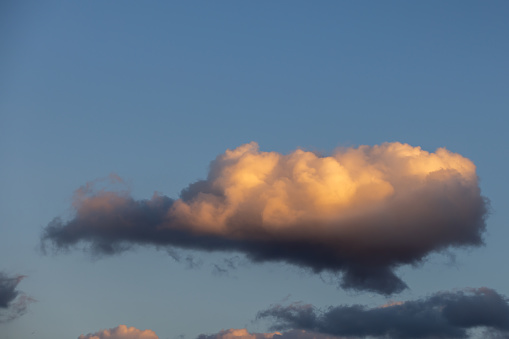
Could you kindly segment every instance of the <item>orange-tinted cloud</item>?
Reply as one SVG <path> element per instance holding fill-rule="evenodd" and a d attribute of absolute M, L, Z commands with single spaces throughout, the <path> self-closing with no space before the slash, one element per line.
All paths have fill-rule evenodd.
<path fill-rule="evenodd" d="M 388 294 L 400 291 L 407 286 L 392 272 L 399 265 L 416 263 L 432 252 L 452 247 L 481 245 L 487 211 L 486 199 L 481 196 L 474 164 L 468 159 L 442 148 L 433 153 L 406 144 L 396 143 L 340 149 L 330 156 L 323 157 L 300 149 L 286 155 L 275 152 L 260 152 L 255 142 L 222 153 L 211 164 L 207 179 L 190 184 L 176 201 L 158 194 L 149 200 L 136 201 L 126 192 L 99 191 L 94 193 L 89 185 L 78 190 L 74 204 L 76 216 L 66 223 L 57 218 L 46 227 L 42 241 L 50 241 L 59 248 L 65 248 L 81 242 L 88 243 L 94 253 L 114 253 L 136 245 L 174 246 L 184 248 L 244 252 L 253 262 L 282 261 L 309 268 L 316 272 L 326 270 L 343 273 L 341 286 Z"/>
<path fill-rule="evenodd" d="M 199 335 L 197 339 L 341 339 L 338 337 L 319 333 L 315 333 L 303 330 L 291 330 L 286 332 L 258 333 L 250 333 L 245 329 L 227 329 L 215 334 L 205 335 L 206 334 Z M 128 327 L 125 325 L 120 325 L 117 327 L 104 330 L 91 334 L 81 335 L 77 339 L 160 339 L 152 330 L 139 330 L 134 327 Z"/>
<path fill-rule="evenodd" d="M 80 335 L 77 339 L 160 339 L 152 330 L 140 330 L 134 327 L 128 327 L 125 325 L 120 325 L 111 329 L 106 329 L 98 332 L 85 335 Z"/>

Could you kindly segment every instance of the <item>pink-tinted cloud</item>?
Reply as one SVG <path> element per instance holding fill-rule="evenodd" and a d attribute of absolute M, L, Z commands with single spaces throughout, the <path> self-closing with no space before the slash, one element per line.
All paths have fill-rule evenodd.
<path fill-rule="evenodd" d="M 232 329 L 234 328 L 226 330 L 222 330 L 216 334 L 208 335 L 203 335 L 203 334 L 198 337 L 200 339 L 257 339 L 272 339 L 275 335 L 279 335 L 281 332 L 265 333 L 250 333 L 245 329 Z"/>
<path fill-rule="evenodd" d="M 125 325 L 120 325 L 114 328 L 102 330 L 98 332 L 85 335 L 80 335 L 77 339 L 159 339 L 155 332 L 151 330 L 140 330 L 134 327 L 128 327 Z"/>
<path fill-rule="evenodd" d="M 400 291 L 407 286 L 392 272 L 397 266 L 418 262 L 431 252 L 453 247 L 481 245 L 488 208 L 485 198 L 481 196 L 474 164 L 468 159 L 442 148 L 433 153 L 406 144 L 396 143 L 340 149 L 330 156 L 323 157 L 300 149 L 286 155 L 275 152 L 261 152 L 255 142 L 222 153 L 211 164 L 207 179 L 195 182 L 182 191 L 180 199 L 174 200 L 157 194 L 149 200 L 134 200 L 127 192 L 93 191 L 90 184 L 78 190 L 73 205 L 77 214 L 67 222 L 56 218 L 45 229 L 42 243 L 51 242 L 58 248 L 66 248 L 81 243 L 88 244 L 91 252 L 109 254 L 128 249 L 134 245 L 172 246 L 189 249 L 236 251 L 244 253 L 254 262 L 281 261 L 309 268 L 316 272 L 325 270 L 343 273 L 341 285 L 345 288 L 367 290 L 388 294 Z"/>
<path fill-rule="evenodd" d="M 325 334 L 310 332 L 303 330 L 292 330 L 284 332 L 258 333 L 250 333 L 245 329 L 229 329 L 227 330 L 223 330 L 215 334 L 206 335 L 204 334 L 200 335 L 197 339 L 340 339 L 340 337 Z"/>

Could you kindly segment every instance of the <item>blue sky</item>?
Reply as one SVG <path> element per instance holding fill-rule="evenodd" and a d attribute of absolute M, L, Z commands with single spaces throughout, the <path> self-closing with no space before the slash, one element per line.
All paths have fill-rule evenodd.
<path fill-rule="evenodd" d="M 509 151 L 507 136 L 509 97 L 508 2 L 447 1 L 271 2 L 118 2 L 8 2 L 0 6 L 0 151 L 0 272 L 27 275 L 18 288 L 37 300 L 22 317 L 0 325 L 3 338 L 70 338 L 123 324 L 156 331 L 160 338 L 195 337 L 202 333 L 216 333 L 222 329 L 246 327 L 259 333 L 268 330 L 263 321 L 252 322 L 258 312 L 274 303 L 302 301 L 320 307 L 343 304 L 381 305 L 391 300 L 413 300 L 439 291 L 485 286 L 509 296 L 506 262 L 509 214 L 507 210 Z M 208 166 L 219 154 L 255 140 L 262 150 L 287 154 L 299 148 L 330 155 L 336 148 L 399 141 L 431 152 L 442 146 L 469 159 L 477 166 L 481 191 L 491 202 L 484 247 L 430 255 L 422 265 L 397 269 L 411 289 L 389 298 L 373 293 L 344 291 L 331 276 L 312 274 L 304 269 L 281 263 L 252 264 L 239 253 L 182 252 L 198 261 L 197 269 L 172 259 L 165 250 L 145 247 L 110 257 L 94 258 L 80 250 L 43 256 L 38 248 L 43 228 L 55 217 L 70 218 L 72 193 L 87 182 L 116 173 L 127 182 L 135 199 L 150 199 L 155 191 L 175 199 L 184 187 L 207 176 Z M 238 268 L 221 275 L 213 265 L 225 267 L 227 258 L 235 258 Z"/>

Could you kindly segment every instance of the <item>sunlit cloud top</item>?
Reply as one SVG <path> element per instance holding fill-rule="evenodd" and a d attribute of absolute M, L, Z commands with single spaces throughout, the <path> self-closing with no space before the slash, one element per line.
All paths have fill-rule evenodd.
<path fill-rule="evenodd" d="M 169 215 L 183 221 L 186 226 L 208 233 L 229 233 L 227 229 L 235 227 L 236 216 L 245 209 L 256 212 L 257 221 L 270 233 L 277 233 L 285 229 L 304 231 L 298 224 L 310 221 L 321 224 L 321 229 L 335 233 L 341 228 L 333 222 L 361 212 L 369 212 L 392 199 L 410 194 L 437 181 L 444 183 L 456 180 L 465 185 L 477 185 L 477 179 L 474 164 L 468 159 L 442 148 L 432 153 L 402 143 L 387 143 L 380 146 L 338 149 L 332 156 L 323 157 L 299 149 L 287 155 L 274 152 L 260 152 L 256 143 L 252 142 L 232 150 L 228 150 L 212 163 L 208 179 L 191 185 L 183 192 L 183 200 L 176 201 Z M 251 231 L 241 220 L 242 226 L 235 235 L 242 236 L 243 231 Z"/>

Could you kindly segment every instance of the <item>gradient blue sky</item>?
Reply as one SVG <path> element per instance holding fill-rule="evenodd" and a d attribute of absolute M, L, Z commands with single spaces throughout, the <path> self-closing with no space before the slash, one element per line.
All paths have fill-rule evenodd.
<path fill-rule="evenodd" d="M 0 7 L 0 271 L 28 276 L 18 287 L 37 300 L 26 315 L 0 326 L 1 338 L 70 338 L 121 324 L 154 330 L 162 338 L 195 338 L 198 334 L 243 327 L 259 332 L 267 330 L 262 322 L 251 322 L 258 311 L 283 300 L 308 302 L 320 306 L 357 303 L 375 306 L 388 302 L 382 295 L 341 291 L 334 280 L 282 264 L 249 265 L 239 254 L 239 268 L 221 276 L 213 268 L 236 254 L 206 254 L 190 252 L 202 265 L 194 270 L 171 259 L 164 250 L 145 248 L 113 257 L 93 259 L 79 251 L 43 257 L 37 249 L 42 228 L 56 216 L 69 216 L 72 192 L 87 182 L 115 172 L 128 182 L 135 198 L 150 198 L 155 190 L 174 198 L 190 183 L 206 176 L 209 162 L 225 150 L 255 140 L 263 151 L 289 152 L 299 147 L 328 154 L 339 146 L 373 145 L 396 140 L 431 151 L 443 146 L 472 160 L 477 166 L 482 193 L 492 201 L 484 248 L 433 255 L 420 268 L 404 267 L 398 271 L 411 288 L 390 300 L 407 300 L 454 288 L 487 286 L 509 296 L 509 276 L 507 272 L 509 142 L 507 134 L 509 123 L 509 3 L 505 1 L 317 1 L 202 1 L 196 2 L 78 1 L 74 2 L 6 1 Z"/>

